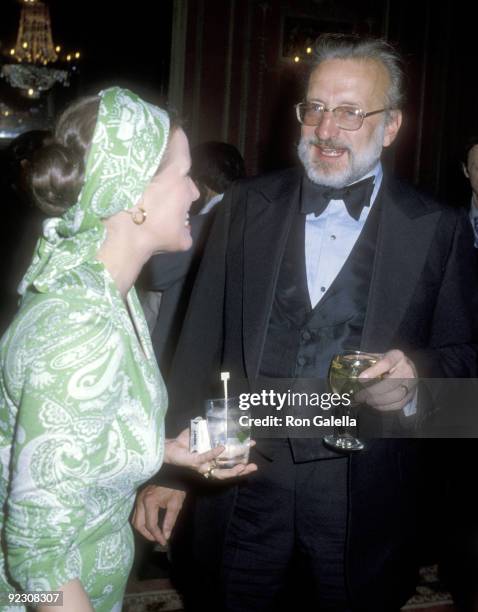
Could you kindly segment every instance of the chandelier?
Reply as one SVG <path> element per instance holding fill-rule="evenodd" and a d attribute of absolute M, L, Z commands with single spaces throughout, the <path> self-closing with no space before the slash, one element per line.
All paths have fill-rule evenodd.
<path fill-rule="evenodd" d="M 39 98 L 42 92 L 47 91 L 57 82 L 69 86 L 69 72 L 76 69 L 74 62 L 80 58 L 80 53 L 69 54 L 64 58 L 60 58 L 61 46 L 54 46 L 52 35 L 49 10 L 46 4 L 40 0 L 18 0 L 22 6 L 20 19 L 15 46 L 8 52 L 10 63 L 6 63 L 2 68 L 1 74 L 9 83 L 12 87 L 20 89 L 23 94 L 32 98 Z M 63 60 L 70 64 L 69 69 L 61 69 L 47 66 Z"/>
<path fill-rule="evenodd" d="M 47 65 L 48 63 L 56 61 L 58 57 L 53 45 L 50 16 L 48 7 L 42 1 L 36 0 L 23 0 L 23 4 L 17 36 L 16 44 L 14 50 L 14 55 L 17 60 Z"/>

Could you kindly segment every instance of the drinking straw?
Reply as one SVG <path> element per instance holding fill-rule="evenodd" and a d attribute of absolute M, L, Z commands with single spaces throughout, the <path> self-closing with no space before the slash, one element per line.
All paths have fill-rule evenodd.
<path fill-rule="evenodd" d="M 225 441 L 227 445 L 228 438 L 228 405 L 228 381 L 230 378 L 230 372 L 221 372 L 220 377 L 223 382 L 224 386 L 224 390 L 225 412 Z"/>

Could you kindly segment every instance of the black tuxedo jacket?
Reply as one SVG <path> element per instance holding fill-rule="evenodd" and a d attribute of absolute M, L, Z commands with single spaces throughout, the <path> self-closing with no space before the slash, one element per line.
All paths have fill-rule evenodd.
<path fill-rule="evenodd" d="M 224 354 L 234 376 L 257 378 L 279 269 L 289 225 L 298 208 L 301 179 L 300 170 L 289 170 L 272 175 L 238 182 L 225 197 L 210 234 L 173 362 L 170 379 L 170 424 L 178 431 L 188 425 L 188 419 L 202 413 L 203 399 L 208 396 L 211 380 L 218 380 Z M 477 362 L 476 335 L 478 287 L 470 223 L 463 211 L 442 206 L 408 186 L 385 176 L 381 185 L 382 212 L 362 343 L 363 350 L 380 352 L 399 347 L 413 360 L 421 377 L 467 377 L 476 375 Z M 375 586 L 381 592 L 396 591 L 397 576 L 401 577 L 404 597 L 413 586 L 413 568 L 409 562 L 410 547 L 416 534 L 416 488 L 420 473 L 417 444 L 412 441 L 391 439 L 371 441 L 366 451 L 350 456 L 349 502 L 349 535 L 347 545 L 347 579 L 356 601 L 366 602 L 365 576 L 379 559 L 389 568 L 389 575 Z M 234 487 L 226 485 L 200 496 L 197 505 L 195 545 L 201 558 L 212 567 L 220 565 L 221 535 L 234 502 Z"/>
<path fill-rule="evenodd" d="M 384 176 L 381 188 L 382 214 L 377 242 L 377 249 L 362 340 L 363 350 L 380 352 L 399 347 L 413 360 L 420 376 L 429 378 L 474 376 L 477 368 L 477 316 L 478 276 L 475 268 L 472 232 L 468 218 L 461 210 L 443 206 L 405 184 Z M 210 234 L 172 366 L 171 409 L 179 415 L 179 424 L 184 424 L 185 411 L 197 412 L 211 381 L 218 379 L 224 351 L 238 374 L 254 380 L 258 373 L 280 264 L 289 226 L 300 196 L 301 172 L 294 169 L 267 176 L 238 182 L 226 195 Z"/>

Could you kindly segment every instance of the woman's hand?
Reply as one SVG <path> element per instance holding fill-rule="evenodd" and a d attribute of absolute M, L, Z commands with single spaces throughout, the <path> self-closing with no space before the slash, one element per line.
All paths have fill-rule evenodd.
<path fill-rule="evenodd" d="M 189 449 L 189 437 L 190 439 L 189 427 L 180 433 L 177 438 L 166 440 L 164 460 L 165 462 L 184 467 L 188 467 L 207 477 L 212 476 L 217 479 L 222 480 L 247 475 L 257 470 L 256 464 L 239 464 L 231 468 L 223 469 L 216 467 L 215 460 L 225 449 L 223 445 L 202 453 L 191 453 Z M 250 446 L 254 445 L 253 441 Z"/>

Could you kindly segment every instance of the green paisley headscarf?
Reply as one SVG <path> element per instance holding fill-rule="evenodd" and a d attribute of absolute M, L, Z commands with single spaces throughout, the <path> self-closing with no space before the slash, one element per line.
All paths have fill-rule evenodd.
<path fill-rule="evenodd" d="M 170 126 L 168 114 L 163 110 L 145 102 L 129 90 L 113 87 L 99 93 L 100 99 L 98 117 L 85 169 L 85 181 L 76 203 L 68 209 L 62 217 L 50 219 L 43 226 L 43 237 L 39 240 L 32 263 L 19 287 L 19 293 L 23 294 L 31 284 L 40 292 L 45 292 L 55 286 L 60 276 L 89 260 L 94 260 L 98 251 L 106 236 L 106 230 L 101 220 L 137 204 L 146 187 L 157 170 L 166 148 Z"/>

